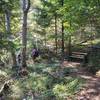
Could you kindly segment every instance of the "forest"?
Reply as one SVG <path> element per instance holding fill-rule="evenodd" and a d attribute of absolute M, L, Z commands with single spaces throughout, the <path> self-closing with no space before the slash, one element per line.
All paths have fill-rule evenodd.
<path fill-rule="evenodd" d="M 0 0 L 0 100 L 100 100 L 100 0 Z"/>

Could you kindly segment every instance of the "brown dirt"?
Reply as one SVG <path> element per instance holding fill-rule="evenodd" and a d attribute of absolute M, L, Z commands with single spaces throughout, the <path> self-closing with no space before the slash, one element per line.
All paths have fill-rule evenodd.
<path fill-rule="evenodd" d="M 76 95 L 76 100 L 100 100 L 100 77 L 97 77 L 97 76 L 90 73 L 86 70 L 86 67 L 81 67 L 81 64 L 79 63 L 65 61 L 60 65 L 63 67 L 70 67 L 75 68 L 78 70 L 74 72 L 71 74 L 71 76 L 76 77 L 80 77 L 86 80 L 86 81 L 83 87 Z"/>

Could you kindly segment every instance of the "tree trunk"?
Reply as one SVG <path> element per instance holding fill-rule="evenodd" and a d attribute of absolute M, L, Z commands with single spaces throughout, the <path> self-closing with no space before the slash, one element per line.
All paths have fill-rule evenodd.
<path fill-rule="evenodd" d="M 27 66 L 26 61 L 26 52 L 27 38 L 27 14 L 28 13 L 24 12 L 23 17 L 23 22 L 22 35 L 22 67 L 26 67 Z"/>
<path fill-rule="evenodd" d="M 10 11 L 8 10 L 6 10 L 5 14 L 5 18 L 6 24 L 5 22 L 6 30 L 9 34 L 10 32 Z"/>
<path fill-rule="evenodd" d="M 68 47 L 68 60 L 70 58 L 71 54 L 71 35 L 69 36 Z"/>
<path fill-rule="evenodd" d="M 62 24 L 61 22 L 62 28 L 62 57 L 64 57 L 64 23 L 62 18 Z M 64 0 L 61 0 L 61 4 L 63 7 L 64 3 Z"/>
<path fill-rule="evenodd" d="M 63 20 L 62 23 L 62 58 L 64 55 L 64 29 Z"/>
<path fill-rule="evenodd" d="M 11 33 L 10 26 L 10 12 L 7 8 L 5 12 L 5 16 L 6 24 L 5 22 L 6 26 L 6 29 L 7 33 Z M 17 64 L 15 52 L 13 47 L 10 51 L 12 56 L 13 64 L 13 66 L 17 66 Z"/>
<path fill-rule="evenodd" d="M 58 44 L 57 46 L 57 15 L 55 13 L 55 44 L 56 46 L 55 51 L 57 55 Z"/>
<path fill-rule="evenodd" d="M 47 45 L 47 40 L 46 33 L 45 34 L 45 40 L 44 38 L 45 44 L 45 49 Z"/>
<path fill-rule="evenodd" d="M 16 56 L 14 51 L 11 52 L 13 63 L 13 67 L 17 66 Z"/>
<path fill-rule="evenodd" d="M 22 33 L 22 68 L 23 68 L 27 67 L 26 60 L 26 53 L 27 39 L 27 16 L 30 6 L 30 0 L 23 0 L 23 20 Z"/>

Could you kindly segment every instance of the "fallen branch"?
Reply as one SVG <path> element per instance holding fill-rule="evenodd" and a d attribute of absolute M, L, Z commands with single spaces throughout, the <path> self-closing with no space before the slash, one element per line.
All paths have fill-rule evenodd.
<path fill-rule="evenodd" d="M 46 74 L 56 79 L 60 78 L 56 75 L 52 73 L 48 72 L 43 72 Z"/>
<path fill-rule="evenodd" d="M 89 38 L 85 40 L 80 42 L 81 43 L 74 44 L 76 45 L 80 45 L 89 41 L 90 40 L 94 40 L 93 37 L 89 37 Z"/>
<path fill-rule="evenodd" d="M 4 95 L 5 94 L 9 91 L 10 87 L 9 89 L 9 83 L 12 81 L 10 80 L 9 80 L 5 82 L 2 86 L 0 90 L 0 98 L 2 98 Z M 0 100 L 1 100 L 2 99 L 0 99 Z"/>

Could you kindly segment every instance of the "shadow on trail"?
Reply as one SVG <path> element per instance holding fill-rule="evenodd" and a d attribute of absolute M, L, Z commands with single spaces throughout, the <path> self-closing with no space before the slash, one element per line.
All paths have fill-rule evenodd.
<path fill-rule="evenodd" d="M 96 76 L 88 72 L 85 67 L 80 67 L 82 66 L 78 63 L 68 62 L 66 61 L 62 63 L 64 66 L 64 67 L 68 67 L 69 66 L 76 69 L 77 70 L 71 73 L 70 72 L 70 76 L 75 77 L 79 77 L 85 80 L 86 80 L 86 82 L 83 87 L 76 95 L 76 99 L 79 100 L 100 100 L 100 77 L 96 77 Z"/>

